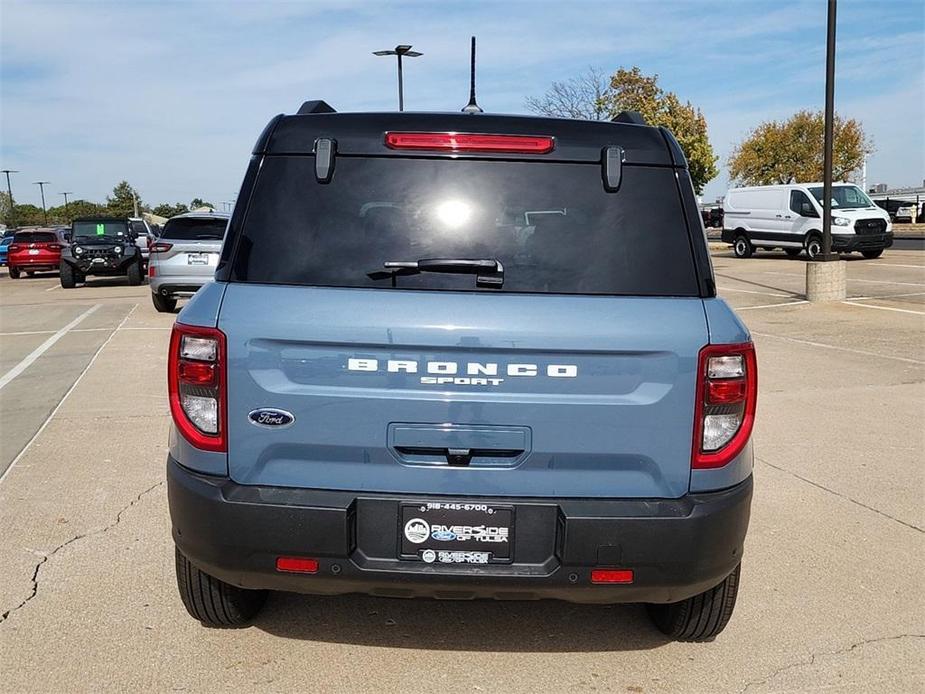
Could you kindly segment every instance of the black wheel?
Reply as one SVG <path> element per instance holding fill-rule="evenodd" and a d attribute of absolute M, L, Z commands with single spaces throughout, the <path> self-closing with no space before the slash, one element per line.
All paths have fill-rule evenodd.
<path fill-rule="evenodd" d="M 785 248 L 785 252 L 790 258 L 797 257 L 801 254 L 802 250 L 801 248 Z"/>
<path fill-rule="evenodd" d="M 62 261 L 59 266 L 59 277 L 62 288 L 75 288 L 77 281 L 77 277 L 73 267 L 66 262 Z"/>
<path fill-rule="evenodd" d="M 754 249 L 747 237 L 743 234 L 740 234 L 734 238 L 733 249 L 736 257 L 743 258 L 748 258 L 753 255 Z"/>
<path fill-rule="evenodd" d="M 10 266 L 9 269 L 9 274 L 11 279 L 19 279 L 21 276 L 21 272 L 18 268 Z"/>
<path fill-rule="evenodd" d="M 817 234 L 811 234 L 807 239 L 805 243 L 805 248 L 807 255 L 810 260 L 815 260 L 822 252 L 822 238 Z"/>
<path fill-rule="evenodd" d="M 203 572 L 193 565 L 177 547 L 175 553 L 176 578 L 181 599 L 189 614 L 207 626 L 216 627 L 239 627 L 247 625 L 263 606 L 267 596 L 267 590 L 249 590 L 236 587 L 215 578 Z"/>
<path fill-rule="evenodd" d="M 143 276 L 140 262 L 135 262 L 128 267 L 126 275 L 128 280 L 128 284 L 132 286 L 136 286 L 142 283 Z"/>
<path fill-rule="evenodd" d="M 152 301 L 154 306 L 158 312 L 166 312 L 171 313 L 175 311 L 177 302 L 177 299 L 173 298 L 165 297 L 155 293 L 152 293 Z"/>
<path fill-rule="evenodd" d="M 734 610 L 737 595 L 740 573 L 740 564 L 727 578 L 715 587 L 700 594 L 676 603 L 646 605 L 650 617 L 660 631 L 675 640 L 682 641 L 711 641 L 725 628 Z"/>
<path fill-rule="evenodd" d="M 879 250 L 863 251 L 862 252 L 863 257 L 867 259 L 875 259 L 880 257 L 883 253 L 883 249 Z"/>

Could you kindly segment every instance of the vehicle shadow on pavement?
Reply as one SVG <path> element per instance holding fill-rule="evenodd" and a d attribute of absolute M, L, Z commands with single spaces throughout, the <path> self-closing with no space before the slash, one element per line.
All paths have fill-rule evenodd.
<path fill-rule="evenodd" d="M 398 648 L 463 651 L 553 652 L 590 652 L 646 650 L 656 648 L 670 642 L 650 623 L 642 605 L 581 605 L 551 600 L 514 602 L 484 600 L 468 601 L 407 600 L 356 595 L 324 597 L 271 593 L 268 603 L 255 622 L 255 627 L 273 635 L 293 639 Z"/>

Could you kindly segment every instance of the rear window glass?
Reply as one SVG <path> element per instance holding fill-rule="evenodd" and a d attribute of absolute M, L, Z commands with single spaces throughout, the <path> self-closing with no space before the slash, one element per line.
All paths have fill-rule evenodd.
<path fill-rule="evenodd" d="M 132 221 L 130 223 L 132 232 L 138 235 L 147 235 L 147 228 L 143 221 Z"/>
<path fill-rule="evenodd" d="M 178 240 L 222 240 L 227 224 L 227 219 L 174 218 L 168 221 L 164 227 L 160 238 Z"/>
<path fill-rule="evenodd" d="M 264 159 L 237 247 L 231 277 L 232 281 L 346 287 L 477 290 L 474 275 L 434 273 L 382 277 L 383 262 L 429 259 L 497 259 L 504 267 L 503 291 L 528 292 L 697 296 L 698 290 L 690 243 L 673 169 L 652 167 L 625 167 L 619 192 L 605 193 L 599 165 L 584 164 L 436 159 L 338 157 L 332 182 L 317 184 L 312 157 L 271 156 Z"/>
<path fill-rule="evenodd" d="M 55 234 L 51 232 L 20 232 L 15 235 L 15 243 L 50 243 L 57 242 L 58 240 Z"/>
<path fill-rule="evenodd" d="M 127 232 L 127 222 L 119 221 L 74 221 L 72 234 L 73 238 L 81 238 L 103 236 L 110 236 L 119 237 L 124 236 Z"/>

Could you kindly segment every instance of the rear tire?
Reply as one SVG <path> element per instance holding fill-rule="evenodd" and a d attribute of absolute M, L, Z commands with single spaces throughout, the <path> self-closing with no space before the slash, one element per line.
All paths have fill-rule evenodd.
<path fill-rule="evenodd" d="M 807 255 L 810 260 L 814 260 L 822 254 L 822 238 L 817 234 L 812 234 L 807 237 L 805 244 L 805 248 Z"/>
<path fill-rule="evenodd" d="M 19 279 L 21 276 L 21 272 L 18 268 L 10 266 L 9 269 L 9 274 L 11 279 Z"/>
<path fill-rule="evenodd" d="M 267 590 L 249 590 L 236 587 L 210 576 L 193 565 L 179 549 L 175 548 L 176 579 L 181 599 L 186 609 L 191 616 L 207 626 L 223 628 L 246 626 L 257 614 L 264 605 L 267 595 Z"/>
<path fill-rule="evenodd" d="M 674 640 L 696 642 L 711 641 L 726 627 L 735 607 L 738 589 L 741 564 L 718 585 L 700 594 L 676 603 L 646 605 L 651 619 L 662 632 Z"/>
<path fill-rule="evenodd" d="M 137 286 L 141 284 L 143 279 L 143 276 L 140 262 L 135 262 L 128 267 L 126 274 L 128 281 L 129 286 Z"/>
<path fill-rule="evenodd" d="M 785 251 L 788 257 L 794 258 L 799 256 L 802 252 L 803 248 L 786 248 Z"/>
<path fill-rule="evenodd" d="M 158 312 L 166 312 L 171 313 L 176 310 L 177 299 L 173 298 L 165 297 L 155 293 L 152 293 L 152 303 Z"/>
<path fill-rule="evenodd" d="M 875 259 L 880 257 L 883 253 L 883 249 L 879 250 L 863 251 L 862 252 L 863 257 L 867 259 Z"/>
<path fill-rule="evenodd" d="M 59 268 L 59 273 L 60 283 L 62 287 L 68 289 L 76 287 L 77 279 L 76 274 L 72 266 L 66 262 L 61 262 Z"/>
<path fill-rule="evenodd" d="M 736 257 L 743 258 L 748 258 L 753 255 L 754 249 L 751 243 L 744 234 L 740 234 L 735 237 L 733 244 L 733 250 Z"/>

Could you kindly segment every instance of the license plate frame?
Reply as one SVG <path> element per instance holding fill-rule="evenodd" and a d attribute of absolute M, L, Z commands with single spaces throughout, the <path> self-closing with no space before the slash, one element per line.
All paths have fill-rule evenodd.
<path fill-rule="evenodd" d="M 400 502 L 398 517 L 398 559 L 453 565 L 507 564 L 514 562 L 515 506 L 478 501 L 447 501 L 426 500 L 415 502 Z"/>
<path fill-rule="evenodd" d="M 210 263 L 210 254 L 205 252 L 189 252 L 187 255 L 187 260 L 188 266 L 208 266 Z"/>

